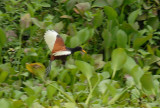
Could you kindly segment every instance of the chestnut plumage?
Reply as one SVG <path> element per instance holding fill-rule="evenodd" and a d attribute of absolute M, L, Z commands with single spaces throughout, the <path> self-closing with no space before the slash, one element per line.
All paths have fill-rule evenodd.
<path fill-rule="evenodd" d="M 49 65 L 46 70 L 46 75 L 48 75 L 51 69 L 51 64 L 53 60 L 57 59 L 62 60 L 63 65 L 64 64 L 67 56 L 72 54 L 77 51 L 81 51 L 87 53 L 81 48 L 83 47 L 78 46 L 74 48 L 70 48 L 66 47 L 63 40 L 57 32 L 53 30 L 48 30 L 44 35 L 45 42 L 46 42 L 51 52 L 51 56 L 50 60 Z"/>

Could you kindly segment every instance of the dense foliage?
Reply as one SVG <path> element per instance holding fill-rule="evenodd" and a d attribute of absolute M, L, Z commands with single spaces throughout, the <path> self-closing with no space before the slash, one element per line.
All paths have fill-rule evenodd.
<path fill-rule="evenodd" d="M 1 0 L 0 3 L 0 108 L 53 108 L 82 108 L 121 107 L 131 107 L 160 108 L 160 84 L 159 80 L 160 76 L 160 22 L 160 4 L 159 0 Z M 48 65 L 50 52 L 43 38 L 44 32 L 49 29 L 54 29 L 61 35 L 64 40 L 67 47 L 81 46 L 89 53 L 85 54 L 77 52 L 73 55 L 68 57 L 65 65 L 61 65 L 61 61 L 55 60 L 52 64 L 52 70 L 48 77 L 45 77 L 45 68 Z"/>

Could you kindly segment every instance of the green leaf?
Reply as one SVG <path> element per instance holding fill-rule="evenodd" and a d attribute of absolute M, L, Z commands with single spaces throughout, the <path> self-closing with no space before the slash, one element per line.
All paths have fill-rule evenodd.
<path fill-rule="evenodd" d="M 131 4 L 137 1 L 138 0 L 124 0 L 124 4 L 127 5 Z"/>
<path fill-rule="evenodd" d="M 0 99 L 0 107 L 3 108 L 13 108 L 13 107 L 10 101 L 9 101 L 5 99 Z"/>
<path fill-rule="evenodd" d="M 88 39 L 92 37 L 94 33 L 94 29 L 92 28 L 87 28 L 87 27 L 83 29 L 78 32 L 75 36 L 70 39 L 70 47 L 75 47 L 80 45 L 87 41 Z"/>
<path fill-rule="evenodd" d="M 114 104 L 119 98 L 120 100 L 120 97 L 124 95 L 127 91 L 127 90 L 131 88 L 132 87 L 128 88 L 127 88 L 120 92 L 115 95 L 108 103 L 110 106 L 110 104 Z"/>
<path fill-rule="evenodd" d="M 153 78 L 151 72 L 148 72 L 146 73 L 142 76 L 140 80 L 143 88 L 148 91 L 149 91 L 153 92 L 154 88 Z"/>
<path fill-rule="evenodd" d="M 68 72 L 68 70 L 64 70 L 62 71 L 61 72 L 61 73 L 58 78 L 59 80 L 63 82 L 64 81 L 66 76 L 67 76 Z"/>
<path fill-rule="evenodd" d="M 94 70 L 93 66 L 92 66 L 89 64 L 83 61 L 81 61 L 77 60 L 76 62 L 75 60 L 75 63 L 78 68 L 87 78 L 88 79 L 90 79 L 92 77 Z"/>
<path fill-rule="evenodd" d="M 0 72 L 0 83 L 4 82 L 6 79 L 8 75 L 8 72 L 4 71 Z"/>
<path fill-rule="evenodd" d="M 113 38 L 111 33 L 108 29 L 104 29 L 102 33 L 102 36 L 104 40 L 104 47 L 106 48 L 110 48 L 113 44 L 114 43 Z"/>
<path fill-rule="evenodd" d="M 108 5 L 106 1 L 107 0 L 95 0 L 95 1 L 92 6 L 93 7 L 103 7 Z"/>
<path fill-rule="evenodd" d="M 124 0 L 107 0 L 108 4 L 112 7 L 116 8 L 122 5 L 123 1 Z"/>
<path fill-rule="evenodd" d="M 54 94 L 56 93 L 57 89 L 56 90 L 53 86 L 49 85 L 47 87 L 47 97 L 50 99 L 52 99 Z"/>
<path fill-rule="evenodd" d="M 105 64 L 105 62 L 103 60 L 103 55 L 101 54 L 94 54 L 95 55 L 92 55 L 93 60 L 94 58 L 94 65 L 95 69 L 97 69 L 102 68 Z"/>
<path fill-rule="evenodd" d="M 32 22 L 37 26 L 42 29 L 46 28 L 45 27 L 44 24 L 45 23 L 38 20 L 35 18 L 31 18 Z"/>
<path fill-rule="evenodd" d="M 45 72 L 45 66 L 43 64 L 39 63 L 33 63 L 29 64 L 26 64 L 26 68 L 29 69 L 27 70 L 37 76 L 43 80 L 44 80 Z"/>
<path fill-rule="evenodd" d="M 150 56 L 146 58 L 145 59 L 144 61 L 146 66 L 149 65 L 150 65 L 156 62 L 160 61 L 160 57 L 153 55 L 154 56 Z"/>
<path fill-rule="evenodd" d="M 124 49 L 120 48 L 116 48 L 118 49 L 113 50 L 111 59 L 112 59 L 111 63 L 112 61 L 112 66 L 111 67 L 113 71 L 112 78 L 114 78 L 116 71 L 121 69 L 125 63 L 127 59 L 127 55 Z"/>
<path fill-rule="evenodd" d="M 117 15 L 118 16 L 116 11 L 111 7 L 109 6 L 105 6 L 104 9 L 104 11 L 110 21 L 111 20 L 116 19 Z"/>
<path fill-rule="evenodd" d="M 83 13 L 88 10 L 91 8 L 89 7 L 91 7 L 89 2 L 81 2 L 83 3 L 79 3 L 75 5 L 79 11 Z"/>
<path fill-rule="evenodd" d="M 127 34 L 122 30 L 118 30 L 117 35 L 117 46 L 122 48 L 126 48 L 127 44 Z"/>
<path fill-rule="evenodd" d="M 69 103 L 65 103 L 64 106 L 66 108 L 76 108 L 76 104 L 75 103 L 67 102 Z"/>
<path fill-rule="evenodd" d="M 47 3 L 44 2 L 40 5 L 43 7 L 51 7 L 51 5 Z"/>
<path fill-rule="evenodd" d="M 132 76 L 136 84 L 138 84 L 139 87 L 140 85 L 140 80 L 144 73 L 144 72 L 137 64 L 131 71 L 130 75 Z"/>
<path fill-rule="evenodd" d="M 71 94 L 69 95 L 61 88 L 58 87 L 56 83 L 52 83 L 54 84 L 48 84 L 50 85 L 57 89 L 59 91 L 67 98 L 69 98 L 67 99 L 71 101 L 69 102 L 75 103 L 75 100 L 74 100 L 72 95 Z"/>
<path fill-rule="evenodd" d="M 21 100 L 16 100 L 18 101 L 14 101 L 13 104 L 14 108 L 22 108 L 24 104 L 25 103 Z"/>
<path fill-rule="evenodd" d="M 30 12 L 31 17 L 34 17 L 35 10 L 32 6 L 31 4 L 26 3 L 28 10 L 29 14 Z"/>
<path fill-rule="evenodd" d="M 107 86 L 110 82 L 110 80 L 103 80 L 99 83 L 98 87 L 99 91 L 103 94 L 105 93 L 108 88 L 108 86 Z"/>
<path fill-rule="evenodd" d="M 6 36 L 4 31 L 2 31 L 4 30 L 0 28 L 0 47 L 3 47 L 5 45 L 6 41 Z"/>
<path fill-rule="evenodd" d="M 27 87 L 22 89 L 24 89 L 24 90 L 27 94 L 27 95 L 31 96 L 35 94 L 35 92 L 31 87 Z"/>
<path fill-rule="evenodd" d="M 158 17 L 152 17 L 147 20 L 147 25 L 149 25 L 155 30 L 157 30 L 159 26 L 159 21 Z"/>
<path fill-rule="evenodd" d="M 103 12 L 100 10 L 98 10 L 95 15 L 94 18 L 93 23 L 96 29 L 98 27 L 102 24 L 103 18 Z"/>
<path fill-rule="evenodd" d="M 33 103 L 31 108 L 46 108 L 44 107 L 40 104 L 41 103 L 36 102 Z"/>
<path fill-rule="evenodd" d="M 69 11 L 74 7 L 77 1 L 78 0 L 69 0 L 66 5 L 66 9 Z"/>
<path fill-rule="evenodd" d="M 37 99 L 36 96 L 32 95 L 25 100 L 25 101 L 29 107 L 33 104 L 33 102 Z"/>
<path fill-rule="evenodd" d="M 19 99 L 24 93 L 20 91 L 16 90 L 14 90 L 13 95 L 14 93 L 14 98 L 17 99 Z"/>
<path fill-rule="evenodd" d="M 134 24 L 135 21 L 139 14 L 140 15 L 141 14 L 141 10 L 139 9 L 136 10 L 129 14 L 128 20 L 129 24 Z"/>
<path fill-rule="evenodd" d="M 136 38 L 133 43 L 133 47 L 136 49 L 137 49 L 141 46 L 147 41 L 152 38 L 152 35 L 148 35 L 148 36 L 143 37 L 145 36 L 137 38 Z"/>
<path fill-rule="evenodd" d="M 123 67 L 123 71 L 126 73 L 131 74 L 131 70 L 137 65 L 133 58 L 132 58 L 128 56 L 127 59 L 127 60 Z"/>
<path fill-rule="evenodd" d="M 62 21 L 57 23 L 56 23 L 53 28 L 53 29 L 59 33 L 62 29 L 63 29 L 64 25 Z"/>

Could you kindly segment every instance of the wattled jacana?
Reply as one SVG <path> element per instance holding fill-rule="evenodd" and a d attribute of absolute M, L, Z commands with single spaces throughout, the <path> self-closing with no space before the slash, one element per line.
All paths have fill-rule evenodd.
<path fill-rule="evenodd" d="M 44 36 L 44 38 L 51 52 L 51 55 L 49 65 L 46 70 L 46 75 L 48 75 L 51 69 L 51 62 L 56 59 L 58 59 L 62 60 L 63 64 L 65 63 L 65 60 L 67 56 L 72 54 L 77 51 L 81 51 L 85 53 L 86 53 L 82 48 L 78 46 L 74 48 L 67 48 L 65 45 L 63 40 L 57 32 L 53 30 L 50 30 L 46 31 L 46 32 Z"/>

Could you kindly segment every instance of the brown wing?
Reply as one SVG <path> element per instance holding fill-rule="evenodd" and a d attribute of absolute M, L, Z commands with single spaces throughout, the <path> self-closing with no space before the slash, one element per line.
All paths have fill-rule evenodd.
<path fill-rule="evenodd" d="M 65 51 L 66 49 L 66 47 L 62 38 L 58 35 L 55 42 L 54 47 L 52 51 L 52 53 L 54 53 L 58 51 Z"/>

